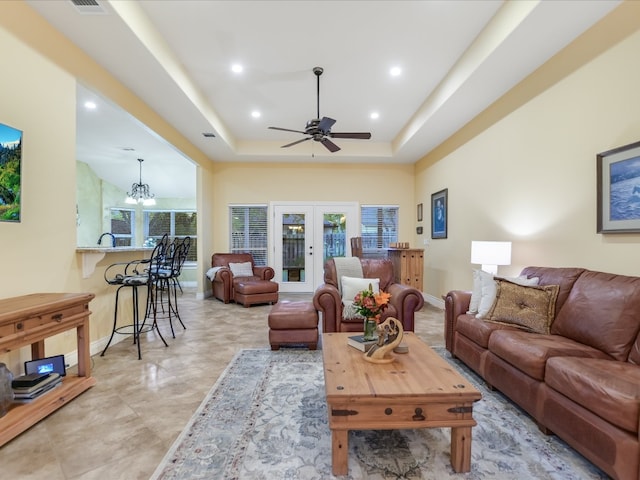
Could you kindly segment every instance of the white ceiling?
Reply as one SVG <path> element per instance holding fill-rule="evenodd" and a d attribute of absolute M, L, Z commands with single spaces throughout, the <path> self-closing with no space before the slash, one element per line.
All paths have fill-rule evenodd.
<path fill-rule="evenodd" d="M 192 0 L 96 1 L 98 13 L 82 13 L 72 0 L 27 0 L 30 5 L 66 36 L 95 59 L 214 161 L 309 161 L 413 163 L 429 152 L 620 3 L 616 0 L 498 1 L 494 0 L 404 1 L 220 1 Z M 138 177 L 138 158 L 144 158 L 143 181 L 150 184 L 157 196 L 190 197 L 195 190 L 195 166 L 137 121 L 91 91 L 91 86 L 78 88 L 78 159 L 87 162 L 102 177 L 126 190 Z M 307 121 L 316 117 L 316 78 L 311 69 L 317 65 L 325 68 L 320 80 L 320 115 L 337 119 L 332 132 L 371 131 L 371 140 L 333 139 L 342 149 L 334 154 L 312 140 L 286 149 L 280 146 L 304 138 L 298 133 L 269 130 L 268 125 L 303 131 Z M 81 105 L 87 96 L 99 100 L 98 110 L 86 112 Z M 233 74 L 230 66 L 237 62 L 245 66 L 242 74 Z M 391 78 L 389 69 L 399 65 L 403 74 Z M 250 116 L 255 109 L 261 112 L 260 119 Z M 377 120 L 369 118 L 373 110 L 380 114 Z M 215 133 L 215 138 L 203 137 L 204 132 Z"/>

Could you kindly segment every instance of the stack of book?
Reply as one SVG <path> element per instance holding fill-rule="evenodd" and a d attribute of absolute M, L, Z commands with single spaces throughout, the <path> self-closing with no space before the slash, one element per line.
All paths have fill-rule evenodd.
<path fill-rule="evenodd" d="M 40 374 L 36 373 L 34 374 L 25 375 L 15 378 L 12 382 L 12 388 L 14 395 L 14 401 L 17 403 L 24 403 L 29 402 L 37 398 L 59 385 L 63 381 L 58 373 L 50 373 Z"/>
<path fill-rule="evenodd" d="M 364 339 L 364 335 L 357 335 L 348 337 L 348 345 L 357 349 L 363 352 L 367 352 L 372 346 L 377 344 L 378 340 L 373 340 L 369 341 Z"/>

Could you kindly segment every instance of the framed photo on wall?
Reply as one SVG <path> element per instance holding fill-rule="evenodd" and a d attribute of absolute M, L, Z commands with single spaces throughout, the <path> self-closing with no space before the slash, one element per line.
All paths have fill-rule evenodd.
<path fill-rule="evenodd" d="M 21 153 L 22 141 L 22 131 L 0 123 L 0 221 L 15 222 L 20 222 L 21 218 L 21 167 L 22 157 Z"/>
<path fill-rule="evenodd" d="M 597 233 L 640 233 L 640 141 L 597 154 Z"/>
<path fill-rule="evenodd" d="M 436 239 L 447 238 L 448 220 L 448 216 L 447 212 L 448 208 L 448 189 L 444 189 L 431 195 L 431 238 Z"/>

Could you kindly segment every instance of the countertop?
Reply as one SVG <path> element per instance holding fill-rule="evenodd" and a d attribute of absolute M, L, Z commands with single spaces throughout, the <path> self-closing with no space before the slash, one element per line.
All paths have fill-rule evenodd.
<path fill-rule="evenodd" d="M 153 250 L 153 247 L 108 247 L 97 246 L 93 247 L 77 247 L 76 250 L 77 253 L 107 253 L 130 252 L 144 252 Z"/>
<path fill-rule="evenodd" d="M 105 254 L 120 253 L 150 252 L 154 249 L 151 247 L 114 247 L 93 246 L 89 247 L 77 247 L 75 252 L 81 255 L 83 278 L 88 278 L 94 273 L 97 263 L 107 255 Z"/>

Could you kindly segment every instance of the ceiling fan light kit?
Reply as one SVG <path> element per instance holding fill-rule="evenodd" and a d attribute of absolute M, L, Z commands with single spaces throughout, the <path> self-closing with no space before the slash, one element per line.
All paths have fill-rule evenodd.
<path fill-rule="evenodd" d="M 270 129 L 298 133 L 308 136 L 301 139 L 282 146 L 281 148 L 287 148 L 309 140 L 313 140 L 320 143 L 332 153 L 338 152 L 341 148 L 331 141 L 331 138 L 354 139 L 371 139 L 371 132 L 331 132 L 331 128 L 337 121 L 329 117 L 320 117 L 320 110 L 319 106 L 320 96 L 320 77 L 323 72 L 323 67 L 314 67 L 312 70 L 317 79 L 317 115 L 315 119 L 309 120 L 306 124 L 304 131 L 277 127 L 267 127 Z"/>

